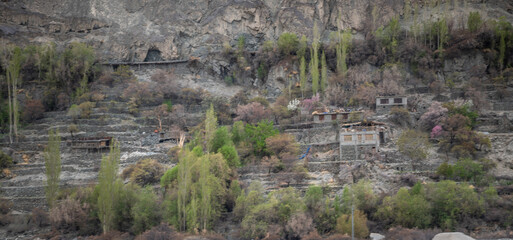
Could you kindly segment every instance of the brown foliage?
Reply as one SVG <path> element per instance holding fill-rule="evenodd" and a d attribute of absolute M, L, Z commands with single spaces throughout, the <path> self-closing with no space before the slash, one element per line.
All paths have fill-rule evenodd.
<path fill-rule="evenodd" d="M 251 123 L 254 124 L 259 122 L 262 120 L 269 119 L 270 115 L 270 111 L 263 106 L 263 105 L 258 102 L 253 102 L 246 105 L 239 105 L 237 108 L 236 113 L 238 116 L 233 120 L 238 121 L 243 121 L 247 123 Z"/>
<path fill-rule="evenodd" d="M 169 72 L 159 69 L 151 76 L 151 80 L 157 83 L 160 90 L 161 91 L 165 98 L 169 98 L 178 96 L 179 92 L 179 89 L 176 81 L 173 81 L 175 78 L 174 72 L 172 71 Z"/>
<path fill-rule="evenodd" d="M 375 106 L 376 96 L 378 95 L 376 87 L 372 84 L 367 82 L 358 86 L 357 91 L 355 95 L 353 95 L 353 98 L 358 101 L 359 104 L 362 104 L 368 106 Z"/>
<path fill-rule="evenodd" d="M 136 183 L 142 186 L 150 184 L 158 183 L 163 175 L 164 173 L 164 167 L 157 161 L 153 159 L 144 159 L 139 161 L 135 164 L 131 165 L 122 171 L 121 177 L 125 179 L 129 178 L 131 181 Z"/>
<path fill-rule="evenodd" d="M 488 109 L 490 106 L 489 100 L 487 100 L 486 95 L 482 92 L 472 87 L 468 87 L 465 92 L 465 97 L 472 100 L 473 108 L 473 109 L 478 111 L 479 112 L 485 109 Z"/>
<path fill-rule="evenodd" d="M 267 148 L 270 152 L 282 159 L 285 158 L 296 157 L 299 151 L 299 146 L 294 137 L 294 136 L 287 134 L 280 134 L 273 136 L 269 137 L 265 140 Z"/>
<path fill-rule="evenodd" d="M 293 215 L 292 215 L 290 219 L 288 221 L 285 227 L 285 230 L 287 234 L 290 238 L 299 238 L 308 234 L 314 231 L 315 229 L 314 227 L 312 218 L 304 213 L 298 213 Z"/>
<path fill-rule="evenodd" d="M 139 104 L 149 104 L 157 102 L 162 102 L 163 97 L 163 93 L 161 88 L 156 83 L 140 82 L 134 82 L 129 84 L 129 85 L 124 91 L 122 97 L 127 100 L 133 98 L 135 98 Z"/>
<path fill-rule="evenodd" d="M 48 213 L 43 210 L 39 208 L 34 208 L 32 211 L 31 215 L 31 219 L 32 223 L 36 225 L 38 227 L 42 227 L 48 225 L 48 217 L 49 219 Z"/>
<path fill-rule="evenodd" d="M 391 228 L 386 235 L 387 240 L 388 239 L 405 240 L 429 240 L 433 238 L 438 232 L 441 232 L 439 230 L 431 229 L 425 230 L 411 229 L 399 227 L 395 228 Z"/>
<path fill-rule="evenodd" d="M 165 223 L 161 223 L 161 224 L 150 229 L 135 238 L 135 240 L 159 240 L 176 239 L 177 237 L 176 233 L 175 232 L 170 226 Z"/>
<path fill-rule="evenodd" d="M 23 108 L 22 119 L 26 122 L 31 122 L 39 119 L 43 117 L 43 112 L 44 114 L 45 109 L 41 101 L 39 100 L 28 100 L 25 105 L 24 110 Z"/>
<path fill-rule="evenodd" d="M 75 231 L 87 225 L 89 206 L 86 204 L 81 204 L 80 201 L 74 198 L 68 197 L 56 206 L 50 210 L 49 219 L 53 227 L 64 230 Z"/>

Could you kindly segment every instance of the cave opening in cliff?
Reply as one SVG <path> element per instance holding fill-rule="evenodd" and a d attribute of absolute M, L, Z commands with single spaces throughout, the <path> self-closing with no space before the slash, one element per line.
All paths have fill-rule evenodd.
<path fill-rule="evenodd" d="M 146 58 L 145 56 L 144 62 L 148 62 L 163 61 L 163 59 L 161 57 L 161 53 L 159 49 L 155 48 L 150 48 L 147 53 Z"/>

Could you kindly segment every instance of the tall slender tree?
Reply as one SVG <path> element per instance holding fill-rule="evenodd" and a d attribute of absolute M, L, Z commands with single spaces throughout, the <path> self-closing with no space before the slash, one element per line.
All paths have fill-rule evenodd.
<path fill-rule="evenodd" d="M 310 73 L 312 77 L 312 88 L 313 94 L 317 93 L 319 89 L 319 58 L 318 54 L 319 46 L 320 35 L 318 30 L 317 23 L 314 23 L 313 35 L 312 48 L 311 46 L 312 51 L 311 52 Z"/>
<path fill-rule="evenodd" d="M 48 204 L 50 208 L 55 206 L 55 202 L 58 194 L 61 169 L 61 164 L 60 147 L 61 139 L 58 131 L 49 130 L 49 140 L 44 152 L 45 165 L 46 183 L 45 191 Z"/>
<path fill-rule="evenodd" d="M 9 119 L 10 127 L 9 134 L 11 144 L 13 141 L 13 135 L 16 142 L 18 140 L 18 135 L 17 131 L 19 120 L 19 114 L 18 103 L 17 98 L 18 86 L 21 82 L 21 78 L 20 74 L 21 66 L 23 62 L 23 53 L 21 48 L 15 47 L 10 61 L 7 69 L 8 94 L 9 100 L 8 102 L 9 106 Z"/>
<path fill-rule="evenodd" d="M 119 166 L 120 156 L 120 150 L 119 143 L 114 139 L 110 147 L 110 153 L 106 156 L 102 156 L 101 166 L 99 174 L 99 181 L 97 187 L 99 192 L 98 201 L 98 213 L 99 217 L 102 227 L 103 233 L 107 233 L 114 227 L 115 215 L 115 211 L 114 207 L 115 203 L 115 199 L 117 199 L 119 191 L 116 190 L 116 185 L 119 180 L 117 175 Z"/>
<path fill-rule="evenodd" d="M 304 97 L 304 95 L 306 88 L 307 81 L 306 72 L 306 63 L 304 55 L 300 60 L 300 88 L 302 93 L 302 97 Z"/>
<path fill-rule="evenodd" d="M 208 153 L 211 152 L 212 146 L 212 142 L 214 138 L 216 130 L 217 130 L 217 118 L 212 103 L 209 109 L 210 110 L 207 110 L 205 122 L 205 135 L 206 149 Z"/>
<path fill-rule="evenodd" d="M 326 57 L 324 51 L 322 52 L 321 63 L 321 77 L 320 86 L 321 92 L 324 92 L 326 88 L 327 82 L 327 68 Z"/>

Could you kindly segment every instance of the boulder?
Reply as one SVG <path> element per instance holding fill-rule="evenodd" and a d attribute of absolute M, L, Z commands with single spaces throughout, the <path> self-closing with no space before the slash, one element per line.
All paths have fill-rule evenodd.
<path fill-rule="evenodd" d="M 474 240 L 474 238 L 468 236 L 460 232 L 451 232 L 447 233 L 440 233 L 434 236 L 433 240 Z"/>

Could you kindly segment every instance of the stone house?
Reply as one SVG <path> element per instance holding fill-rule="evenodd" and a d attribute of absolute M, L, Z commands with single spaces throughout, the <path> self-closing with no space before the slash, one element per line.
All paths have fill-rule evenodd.
<path fill-rule="evenodd" d="M 405 96 L 379 96 L 381 97 L 376 97 L 376 113 L 381 114 L 385 114 L 389 112 L 393 107 L 402 107 L 406 108 L 407 106 L 407 97 Z"/>

